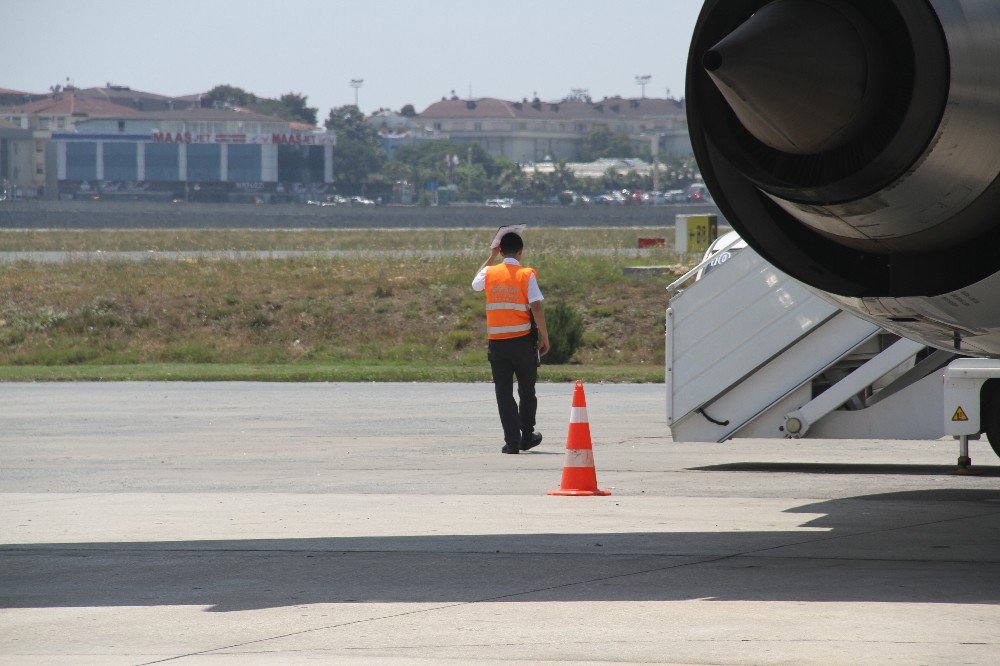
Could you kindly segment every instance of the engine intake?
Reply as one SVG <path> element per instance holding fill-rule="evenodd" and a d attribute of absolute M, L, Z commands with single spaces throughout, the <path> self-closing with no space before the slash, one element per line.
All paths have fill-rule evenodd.
<path fill-rule="evenodd" d="M 1000 61 L 1000 2 L 984 0 L 708 0 L 695 29 L 688 63 L 687 96 L 689 131 L 702 174 L 724 214 L 752 247 L 783 271 L 814 287 L 847 297 L 930 296 L 954 291 L 1000 271 L 1000 70 L 991 64 Z"/>

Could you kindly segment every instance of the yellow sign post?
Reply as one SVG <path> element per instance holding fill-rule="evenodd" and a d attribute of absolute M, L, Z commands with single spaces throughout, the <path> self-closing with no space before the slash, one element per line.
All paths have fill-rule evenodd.
<path fill-rule="evenodd" d="M 697 215 L 677 215 L 675 219 L 675 250 L 680 254 L 696 253 L 700 254 L 705 252 L 709 246 L 718 236 L 718 228 L 717 215 L 711 214 L 699 214 Z"/>

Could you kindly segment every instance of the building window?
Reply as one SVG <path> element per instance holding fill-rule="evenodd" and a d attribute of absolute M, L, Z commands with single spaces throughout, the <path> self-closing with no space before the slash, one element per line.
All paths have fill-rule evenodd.
<path fill-rule="evenodd" d="M 437 130 L 441 130 L 442 128 L 442 124 L 439 122 L 435 122 L 433 125 L 434 129 Z"/>
<path fill-rule="evenodd" d="M 97 142 L 67 142 L 66 147 L 66 179 L 72 181 L 96 180 L 97 175 Z"/>
<path fill-rule="evenodd" d="M 36 141 L 35 143 L 35 147 L 36 153 L 42 153 L 44 150 L 44 143 L 41 141 Z"/>
<path fill-rule="evenodd" d="M 233 182 L 260 182 L 262 177 L 261 164 L 261 145 L 249 145 L 233 144 L 228 146 L 228 173 L 227 180 Z"/>
<path fill-rule="evenodd" d="M 47 117 L 39 117 L 39 129 L 46 130 L 50 129 L 51 125 L 51 119 Z"/>
<path fill-rule="evenodd" d="M 145 148 L 145 180 L 150 181 L 179 181 L 179 146 L 175 144 L 166 144 L 146 143 Z"/>
<path fill-rule="evenodd" d="M 117 128 L 119 133 L 123 133 L 125 130 L 125 122 L 124 120 L 121 120 L 117 121 Z"/>
<path fill-rule="evenodd" d="M 137 162 L 137 151 L 135 143 L 129 142 L 125 143 L 105 143 L 103 150 L 104 170 L 103 174 L 105 180 L 116 181 L 130 181 L 138 179 Z"/>
<path fill-rule="evenodd" d="M 324 183 L 324 146 L 304 146 L 278 145 L 278 181 L 286 183 Z"/>
<path fill-rule="evenodd" d="M 65 129 L 66 124 L 65 119 L 64 117 L 59 117 L 56 121 L 57 129 Z"/>
<path fill-rule="evenodd" d="M 188 144 L 187 149 L 187 180 L 192 182 L 203 181 L 221 181 L 221 147 L 217 144 Z"/>
<path fill-rule="evenodd" d="M 41 166 L 37 166 L 36 169 L 36 174 L 40 175 L 44 175 L 44 168 Z"/>

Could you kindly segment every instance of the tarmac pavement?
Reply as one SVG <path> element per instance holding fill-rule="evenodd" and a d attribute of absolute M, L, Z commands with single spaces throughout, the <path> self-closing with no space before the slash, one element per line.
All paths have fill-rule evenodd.
<path fill-rule="evenodd" d="M 0 654 L 4 664 L 285 663 L 546 663 L 853 664 L 862 663 L 995 664 L 1000 655 L 1000 468 L 986 441 L 970 443 L 977 476 L 953 476 L 956 443 L 817 440 L 739 440 L 725 444 L 675 444 L 667 436 L 662 385 L 587 385 L 587 397 L 599 484 L 611 497 L 577 498 L 544 495 L 559 485 L 572 390 L 569 384 L 540 384 L 539 428 L 547 437 L 539 448 L 519 456 L 502 456 L 499 422 L 490 384 L 6 383 L 0 387 Z"/>

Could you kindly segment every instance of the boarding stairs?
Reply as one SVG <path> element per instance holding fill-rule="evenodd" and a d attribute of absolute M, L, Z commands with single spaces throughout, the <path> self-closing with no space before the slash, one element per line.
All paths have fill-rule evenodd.
<path fill-rule="evenodd" d="M 944 431 L 939 412 L 942 392 L 939 372 L 955 356 L 888 333 L 875 324 L 849 314 L 769 264 L 749 247 L 730 252 L 724 248 L 669 286 L 670 301 L 666 314 L 666 367 L 667 419 L 674 441 L 721 442 L 734 437 L 880 437 L 898 439 L 940 437 Z"/>

